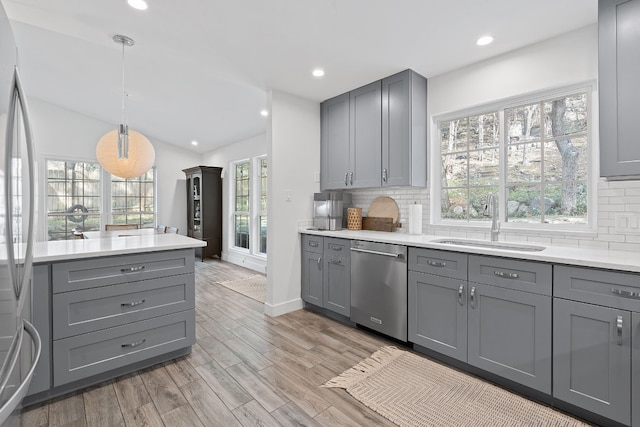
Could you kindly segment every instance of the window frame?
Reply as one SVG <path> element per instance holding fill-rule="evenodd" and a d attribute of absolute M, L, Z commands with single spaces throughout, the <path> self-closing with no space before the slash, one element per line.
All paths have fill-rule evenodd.
<path fill-rule="evenodd" d="M 230 228 L 231 232 L 230 237 L 230 247 L 235 250 L 250 254 L 253 246 L 252 237 L 251 204 L 253 204 L 251 199 L 254 192 L 252 188 L 252 164 L 251 159 L 241 159 L 230 163 L 230 175 L 232 186 L 231 196 L 230 223 Z M 248 198 L 248 211 L 236 211 L 237 187 L 236 171 L 237 165 L 248 164 L 248 177 L 249 183 L 248 187 L 249 191 Z M 248 217 L 248 248 L 236 245 L 236 217 L 240 215 Z"/>
<path fill-rule="evenodd" d="M 105 177 L 105 183 L 108 188 L 106 192 L 108 195 L 109 207 L 109 211 L 106 216 L 107 222 L 104 224 L 110 224 L 114 223 L 113 216 L 114 218 L 113 205 L 113 193 L 112 189 L 114 176 L 102 168 L 103 173 Z M 145 228 L 154 228 L 157 224 L 157 180 L 158 176 L 157 171 L 157 167 L 153 166 L 151 169 L 153 172 L 153 220 L 151 226 Z M 129 211 L 125 211 L 124 213 L 118 213 L 114 215 L 130 215 Z M 139 220 L 138 225 L 143 229 L 143 224 Z M 129 179 L 123 179 L 123 182 L 129 182 Z M 131 224 L 131 221 L 126 223 Z M 132 215 L 134 212 L 131 212 Z"/>
<path fill-rule="evenodd" d="M 489 218 L 470 221 L 466 220 L 446 219 L 441 218 L 442 158 L 440 139 L 442 123 L 461 118 L 497 111 L 499 115 L 501 131 L 499 141 L 500 164 L 499 162 L 500 175 L 498 182 L 499 196 L 498 213 L 502 231 L 515 231 L 526 234 L 546 235 L 561 232 L 568 235 L 575 233 L 582 234 L 594 234 L 597 230 L 597 190 L 598 170 L 596 162 L 599 142 L 597 136 L 598 128 L 597 117 L 598 113 L 597 98 L 597 84 L 594 80 L 571 85 L 519 95 L 467 108 L 431 116 L 430 182 L 430 209 L 431 213 L 430 225 L 441 229 L 454 228 L 459 231 L 476 232 L 485 232 L 491 221 Z M 506 194 L 507 145 L 505 129 L 505 113 L 507 109 L 572 95 L 582 92 L 586 93 L 588 122 L 586 131 L 587 145 L 587 224 L 556 224 L 513 222 L 506 222 L 506 205 L 502 202 Z"/>

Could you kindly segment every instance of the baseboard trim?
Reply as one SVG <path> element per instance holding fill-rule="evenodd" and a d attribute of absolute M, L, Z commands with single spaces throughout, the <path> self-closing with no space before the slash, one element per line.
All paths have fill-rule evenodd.
<path fill-rule="evenodd" d="M 266 270 L 267 260 L 263 258 L 255 257 L 251 255 L 243 253 L 239 253 L 231 251 L 223 251 L 221 258 L 225 261 L 256 271 L 262 273 L 266 274 Z"/>
<path fill-rule="evenodd" d="M 265 303 L 264 308 L 264 313 L 271 317 L 275 317 L 291 312 L 299 310 L 303 308 L 303 303 L 302 299 L 298 298 L 293 300 L 278 304 L 272 305 L 268 303 Z"/>

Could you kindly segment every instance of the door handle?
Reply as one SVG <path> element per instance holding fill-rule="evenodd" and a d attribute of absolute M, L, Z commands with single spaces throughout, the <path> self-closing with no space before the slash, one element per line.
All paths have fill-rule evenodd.
<path fill-rule="evenodd" d="M 320 257 L 322 256 L 318 257 L 317 262 L 317 264 L 320 268 L 321 266 L 321 261 L 322 257 Z"/>
<path fill-rule="evenodd" d="M 460 306 L 464 306 L 463 299 L 464 285 L 462 284 L 461 284 L 458 289 L 458 302 Z"/>
<path fill-rule="evenodd" d="M 617 345 L 622 347 L 623 343 L 623 317 L 621 316 L 617 316 L 616 328 L 617 330 Z"/>
<path fill-rule="evenodd" d="M 382 175 L 382 180 L 385 185 L 387 182 L 387 169 L 385 168 L 383 168 Z"/>
<path fill-rule="evenodd" d="M 344 183 L 346 187 L 348 184 L 348 177 L 349 173 L 347 172 L 345 172 L 345 176 Z"/>
<path fill-rule="evenodd" d="M 349 175 L 350 184 L 352 187 L 353 183 L 353 172 L 350 172 Z"/>
<path fill-rule="evenodd" d="M 476 288 L 474 287 L 472 287 L 470 291 L 470 302 L 471 308 L 475 309 L 476 308 L 475 297 Z"/>

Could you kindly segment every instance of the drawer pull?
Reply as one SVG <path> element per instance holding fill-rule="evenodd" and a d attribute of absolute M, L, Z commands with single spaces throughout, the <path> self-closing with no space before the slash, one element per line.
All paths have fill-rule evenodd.
<path fill-rule="evenodd" d="M 137 306 L 143 304 L 146 300 L 147 299 L 142 299 L 142 300 L 125 303 L 121 303 L 121 306 L 124 307 L 132 307 Z"/>
<path fill-rule="evenodd" d="M 444 262 L 428 260 L 427 263 L 428 265 L 436 267 L 444 267 L 446 266 L 446 262 Z"/>
<path fill-rule="evenodd" d="M 328 262 L 331 264 L 342 264 L 341 260 L 340 259 L 336 260 L 333 259 Z"/>
<path fill-rule="evenodd" d="M 517 279 L 519 278 L 519 274 L 515 273 L 508 273 L 496 270 L 494 270 L 494 275 L 495 275 L 499 277 L 513 279 Z"/>
<path fill-rule="evenodd" d="M 141 266 L 133 267 L 121 269 L 122 274 L 123 273 L 127 273 L 138 272 L 145 270 L 145 266 L 143 265 Z"/>
<path fill-rule="evenodd" d="M 623 290 L 614 288 L 610 288 L 611 293 L 627 298 L 638 299 L 640 299 L 640 292 L 636 292 Z"/>
<path fill-rule="evenodd" d="M 340 251 L 342 250 L 342 246 L 330 244 L 329 247 L 331 249 L 336 251 Z"/>
<path fill-rule="evenodd" d="M 623 320 L 622 316 L 617 316 L 617 320 L 616 324 L 617 328 L 617 345 L 622 347 L 623 343 Z"/>
<path fill-rule="evenodd" d="M 145 343 L 147 339 L 143 339 L 132 343 L 129 343 L 121 344 L 122 349 L 123 348 L 133 348 L 141 345 Z"/>
<path fill-rule="evenodd" d="M 307 244 L 309 244 L 309 246 L 314 247 L 318 247 L 318 242 L 316 241 L 311 241 Z"/>

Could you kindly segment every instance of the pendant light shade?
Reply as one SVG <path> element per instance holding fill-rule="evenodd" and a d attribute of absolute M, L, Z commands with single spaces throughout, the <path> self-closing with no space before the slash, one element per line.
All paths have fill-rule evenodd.
<path fill-rule="evenodd" d="M 96 156 L 101 166 L 111 174 L 123 178 L 133 178 L 144 174 L 153 166 L 155 159 L 155 151 L 153 146 L 149 140 L 139 132 L 132 130 L 128 130 L 128 157 L 118 157 L 118 149 L 119 129 L 114 129 L 103 136 L 99 141 L 96 147 Z"/>
<path fill-rule="evenodd" d="M 96 147 L 96 157 L 101 166 L 111 174 L 123 178 L 132 178 L 140 176 L 147 172 L 153 165 L 155 160 L 155 151 L 150 141 L 140 133 L 129 129 L 126 120 L 126 114 L 125 105 L 126 97 L 124 81 L 124 54 L 125 46 L 134 46 L 134 40 L 124 35 L 116 35 L 112 37 L 115 43 L 122 44 L 122 120 L 118 128 L 107 133 L 100 139 Z"/>

